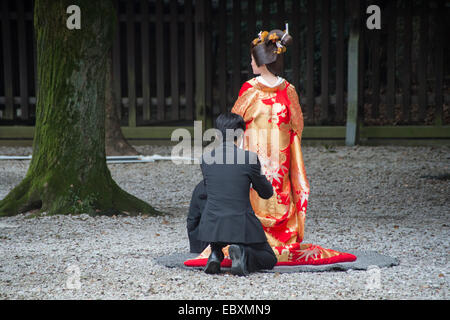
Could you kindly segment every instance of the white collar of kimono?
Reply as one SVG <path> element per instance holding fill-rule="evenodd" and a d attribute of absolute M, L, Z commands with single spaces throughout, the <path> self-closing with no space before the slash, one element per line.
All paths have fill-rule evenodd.
<path fill-rule="evenodd" d="M 267 82 L 262 76 L 258 76 L 257 79 L 257 81 L 266 86 L 272 88 L 280 85 L 284 80 L 283 78 L 278 76 L 278 79 L 276 83 L 272 85 Z"/>

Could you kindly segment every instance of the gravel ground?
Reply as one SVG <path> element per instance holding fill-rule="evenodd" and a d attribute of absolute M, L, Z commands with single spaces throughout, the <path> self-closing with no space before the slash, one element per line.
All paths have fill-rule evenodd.
<path fill-rule="evenodd" d="M 450 147 L 380 147 L 304 147 L 303 151 L 311 189 L 307 218 L 305 242 L 311 242 L 326 247 L 375 251 L 401 259 L 399 266 L 379 269 L 379 285 L 369 286 L 372 273 L 365 271 L 306 273 L 255 273 L 245 278 L 224 274 L 210 276 L 198 271 L 168 268 L 156 263 L 154 259 L 168 253 L 188 252 L 188 241 L 185 229 L 185 219 L 193 186 L 202 179 L 198 165 L 175 165 L 169 161 L 137 164 L 110 164 L 109 167 L 115 180 L 126 190 L 149 202 L 157 208 L 171 214 L 163 217 L 121 217 L 57 216 L 26 219 L 26 215 L 0 218 L 0 299 L 349 299 L 448 299 L 449 269 Z M 0 198 L 4 197 L 26 174 L 29 161 L 0 161 Z M 137 146 L 142 154 L 170 154 L 170 147 L 158 146 Z M 0 147 L 0 154 L 31 154 L 31 148 Z"/>

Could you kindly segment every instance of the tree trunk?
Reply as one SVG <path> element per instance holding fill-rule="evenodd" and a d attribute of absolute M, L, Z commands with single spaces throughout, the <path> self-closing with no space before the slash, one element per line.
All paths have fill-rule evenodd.
<path fill-rule="evenodd" d="M 138 155 L 138 153 L 127 141 L 123 135 L 118 114 L 118 104 L 120 96 L 120 93 L 114 92 L 113 87 L 112 64 L 112 58 L 110 53 L 107 58 L 106 87 L 105 97 L 106 119 L 106 155 L 110 156 L 133 155 Z"/>
<path fill-rule="evenodd" d="M 0 202 L 0 216 L 11 215 L 39 208 L 48 214 L 84 213 L 95 214 L 136 214 L 140 213 L 153 214 L 159 213 L 149 205 L 124 191 L 115 183 L 106 164 L 105 147 L 105 77 L 107 66 L 106 61 L 112 42 L 115 24 L 115 14 L 113 4 L 109 1 L 78 0 L 77 3 L 81 10 L 81 29 L 70 30 L 66 27 L 67 7 L 72 4 L 73 0 L 35 0 L 34 19 L 37 42 L 37 58 L 38 84 L 36 121 L 32 160 L 25 179 Z"/>

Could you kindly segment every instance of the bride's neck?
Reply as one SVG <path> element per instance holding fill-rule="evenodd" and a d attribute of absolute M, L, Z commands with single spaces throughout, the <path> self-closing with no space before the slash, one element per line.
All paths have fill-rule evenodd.
<path fill-rule="evenodd" d="M 277 82 L 278 81 L 278 77 L 271 73 L 270 71 L 266 70 L 262 70 L 260 76 L 266 81 L 270 84 L 273 84 Z"/>

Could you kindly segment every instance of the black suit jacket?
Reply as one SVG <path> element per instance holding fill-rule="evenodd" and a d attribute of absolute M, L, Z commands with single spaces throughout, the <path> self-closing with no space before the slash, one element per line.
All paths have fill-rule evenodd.
<path fill-rule="evenodd" d="M 261 243 L 268 241 L 265 234 L 260 221 L 255 215 L 250 202 L 249 195 L 251 185 L 258 193 L 261 198 L 268 199 L 273 195 L 273 188 L 271 184 L 261 172 L 260 162 L 255 153 L 240 149 L 233 143 L 223 143 L 209 154 L 203 154 L 201 167 L 206 187 L 207 201 L 200 221 L 198 239 L 207 242 L 238 243 L 244 244 Z M 205 162 L 218 155 L 222 157 L 224 165 L 216 162 L 209 164 Z M 245 164 L 235 164 L 238 159 L 245 159 Z M 227 159 L 234 160 L 234 164 L 226 164 Z M 249 163 L 253 160 L 254 164 Z"/>
<path fill-rule="evenodd" d="M 198 241 L 198 228 L 200 221 L 202 213 L 206 204 L 207 198 L 206 190 L 205 185 L 203 180 L 199 183 L 198 183 L 193 192 L 191 200 L 188 214 L 187 219 L 187 229 L 190 246 L 190 253 L 200 253 L 207 247 L 208 243 L 203 241 Z"/>

